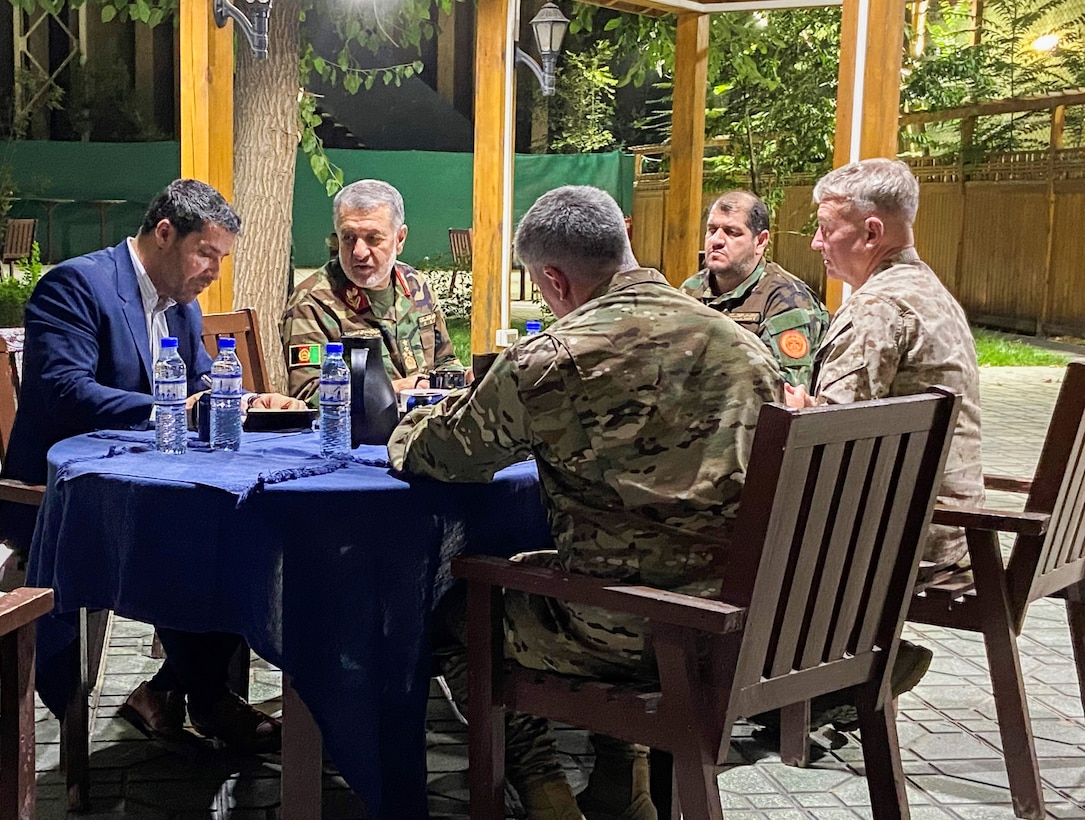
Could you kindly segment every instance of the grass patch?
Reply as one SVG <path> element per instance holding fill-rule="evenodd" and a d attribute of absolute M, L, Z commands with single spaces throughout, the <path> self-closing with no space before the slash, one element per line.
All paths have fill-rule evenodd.
<path fill-rule="evenodd" d="M 991 367 L 1006 366 L 1043 366 L 1062 367 L 1076 355 L 1068 353 L 1048 350 L 1014 339 L 1009 339 L 999 334 L 974 328 L 973 333 L 975 340 L 979 365 Z M 467 319 L 449 319 L 446 324 L 458 359 L 466 365 L 471 362 L 470 323 Z M 511 325 L 520 331 L 521 338 L 526 332 L 524 320 L 513 320 Z"/>
<path fill-rule="evenodd" d="M 1009 339 L 999 334 L 979 329 L 973 329 L 979 365 L 992 367 L 1009 366 L 1044 366 L 1061 367 L 1076 356 L 1072 354 L 1048 350 L 1014 339 Z"/>
<path fill-rule="evenodd" d="M 446 324 L 456 355 L 460 362 L 470 367 L 471 357 L 471 328 L 469 320 L 461 318 L 448 318 Z M 518 330 L 522 339 L 526 334 L 526 320 L 520 319 L 512 319 L 510 326 Z"/>

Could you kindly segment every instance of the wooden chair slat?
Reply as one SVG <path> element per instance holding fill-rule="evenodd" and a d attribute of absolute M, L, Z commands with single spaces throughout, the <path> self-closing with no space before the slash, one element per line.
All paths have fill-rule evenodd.
<path fill-rule="evenodd" d="M 789 569 L 789 580 L 785 585 L 787 592 L 781 599 L 783 614 L 776 627 L 777 639 L 775 655 L 768 674 L 772 677 L 784 674 L 793 668 L 805 668 L 797 651 L 804 645 L 809 625 L 808 617 L 814 580 L 822 567 L 825 534 L 832 508 L 845 448 L 841 441 L 818 449 L 815 456 L 816 476 L 807 476 L 807 485 L 813 487 L 813 496 L 806 505 L 808 511 L 801 525 L 803 531 L 798 552 L 793 565 Z"/>
<path fill-rule="evenodd" d="M 1081 555 L 1080 535 L 1082 518 L 1085 514 L 1085 416 L 1083 416 L 1076 432 L 1067 462 L 1066 472 L 1051 514 L 1052 523 L 1049 529 L 1042 571 L 1049 572 Z"/>
<path fill-rule="evenodd" d="M 840 657 L 852 646 L 856 628 L 856 624 L 864 605 L 864 598 L 860 593 L 859 579 L 866 577 L 870 569 L 870 563 L 875 553 L 874 547 L 880 531 L 880 523 L 884 506 L 889 497 L 889 488 L 900 438 L 893 436 L 880 440 L 864 439 L 871 443 L 870 464 L 865 479 L 867 490 L 859 521 L 854 549 L 845 571 L 844 590 L 858 590 L 842 596 L 834 611 L 836 617 L 829 643 L 828 655 L 833 658 Z"/>

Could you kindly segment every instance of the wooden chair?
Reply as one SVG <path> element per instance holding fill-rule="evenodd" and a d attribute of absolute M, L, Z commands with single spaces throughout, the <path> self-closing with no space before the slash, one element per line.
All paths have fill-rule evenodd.
<path fill-rule="evenodd" d="M 455 268 L 452 273 L 449 286 L 450 294 L 454 292 L 457 279 L 460 270 L 472 270 L 472 229 L 460 229 L 448 228 L 450 248 Z"/>
<path fill-rule="evenodd" d="M 1031 482 L 992 476 L 985 477 L 988 488 L 1028 494 L 1023 512 L 938 507 L 934 522 L 965 527 L 973 571 L 945 577 L 913 599 L 907 618 L 912 621 L 981 633 L 984 640 L 1015 815 L 1026 819 L 1046 816 L 1017 643 L 1030 603 L 1046 596 L 1064 597 L 1083 704 L 1085 700 L 1085 360 L 1069 363 L 1034 477 Z M 998 532 L 1014 533 L 1016 537 L 1008 561 L 1004 563 L 998 540 Z"/>
<path fill-rule="evenodd" d="M 9 351 L 6 340 L 0 337 L 0 463 L 2 463 L 9 445 L 11 432 L 17 408 L 20 383 L 16 352 Z"/>
<path fill-rule="evenodd" d="M 22 587 L 9 593 L 0 594 L 0 820 L 27 820 L 35 816 L 35 703 L 34 698 L 35 620 L 53 609 L 53 592 L 49 589 Z"/>
<path fill-rule="evenodd" d="M 268 392 L 268 382 L 257 315 L 253 308 L 245 308 L 228 313 L 208 314 L 203 316 L 202 340 L 209 355 L 214 359 L 218 353 L 218 338 L 223 335 L 237 340 L 237 354 L 243 369 L 243 385 L 245 389 L 261 393 Z"/>
<path fill-rule="evenodd" d="M 946 392 L 797 411 L 769 404 L 761 412 L 719 601 L 478 557 L 456 558 L 452 570 L 468 582 L 469 731 L 471 815 L 474 820 L 504 819 L 504 710 L 537 714 L 672 753 L 680 805 L 672 805 L 672 817 L 699 820 L 722 818 L 715 770 L 726 760 L 734 720 L 775 708 L 801 712 L 806 698 L 843 691 L 857 706 L 874 818 L 906 818 L 908 814 L 889 680 L 959 400 Z M 504 663 L 500 587 L 623 611 L 648 619 L 660 678 L 658 691 L 565 677 Z"/>
<path fill-rule="evenodd" d="M 14 276 L 14 262 L 31 257 L 37 220 L 33 219 L 8 219 L 2 255 L 1 264 L 7 262 L 10 276 Z"/>

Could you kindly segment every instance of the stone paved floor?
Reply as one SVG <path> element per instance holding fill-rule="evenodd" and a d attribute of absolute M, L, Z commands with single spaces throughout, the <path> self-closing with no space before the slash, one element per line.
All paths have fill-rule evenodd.
<path fill-rule="evenodd" d="M 157 667 L 149 657 L 150 631 L 144 625 L 117 619 L 113 629 L 94 727 L 92 813 L 81 816 L 90 820 L 101 818 L 227 818 L 271 820 L 278 818 L 278 760 L 273 756 L 248 759 L 198 746 L 184 756 L 157 747 L 112 716 L 129 691 Z M 1013 818 L 981 639 L 937 629 L 907 627 L 906 635 L 936 652 L 932 669 L 917 688 L 900 699 L 899 731 L 913 818 L 975 820 Z M 718 777 L 724 806 L 729 820 L 830 820 L 871 816 L 858 736 L 831 732 L 814 735 L 818 759 L 806 771 L 783 767 L 777 753 L 748 728 L 739 728 L 730 765 Z M 1085 727 L 1062 607 L 1043 601 L 1032 608 L 1020 645 L 1049 814 L 1053 818 L 1085 818 Z M 1060 369 L 1000 368 L 983 371 L 984 457 L 988 472 L 1030 476 L 1059 386 Z M 430 804 L 433 817 L 467 818 L 465 733 L 436 691 L 431 699 L 429 744 Z M 38 734 L 39 818 L 64 818 L 64 791 L 58 764 L 57 722 L 39 709 Z M 331 769 L 325 773 L 324 812 L 325 818 L 364 818 L 362 806 Z M 574 789 L 583 786 L 591 759 L 585 734 L 566 729 L 559 734 Z M 279 674 L 259 661 L 253 667 L 253 700 L 272 710 L 278 708 Z M 1012 503 L 1007 497 L 992 497 L 991 504 Z"/>

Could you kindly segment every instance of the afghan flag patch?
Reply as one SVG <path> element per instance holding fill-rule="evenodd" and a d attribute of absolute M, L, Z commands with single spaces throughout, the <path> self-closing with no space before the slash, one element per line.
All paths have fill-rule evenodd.
<path fill-rule="evenodd" d="M 321 346 L 318 344 L 308 344 L 306 345 L 291 345 L 289 348 L 289 359 L 288 366 L 291 368 L 302 366 L 317 365 L 321 364 Z"/>

